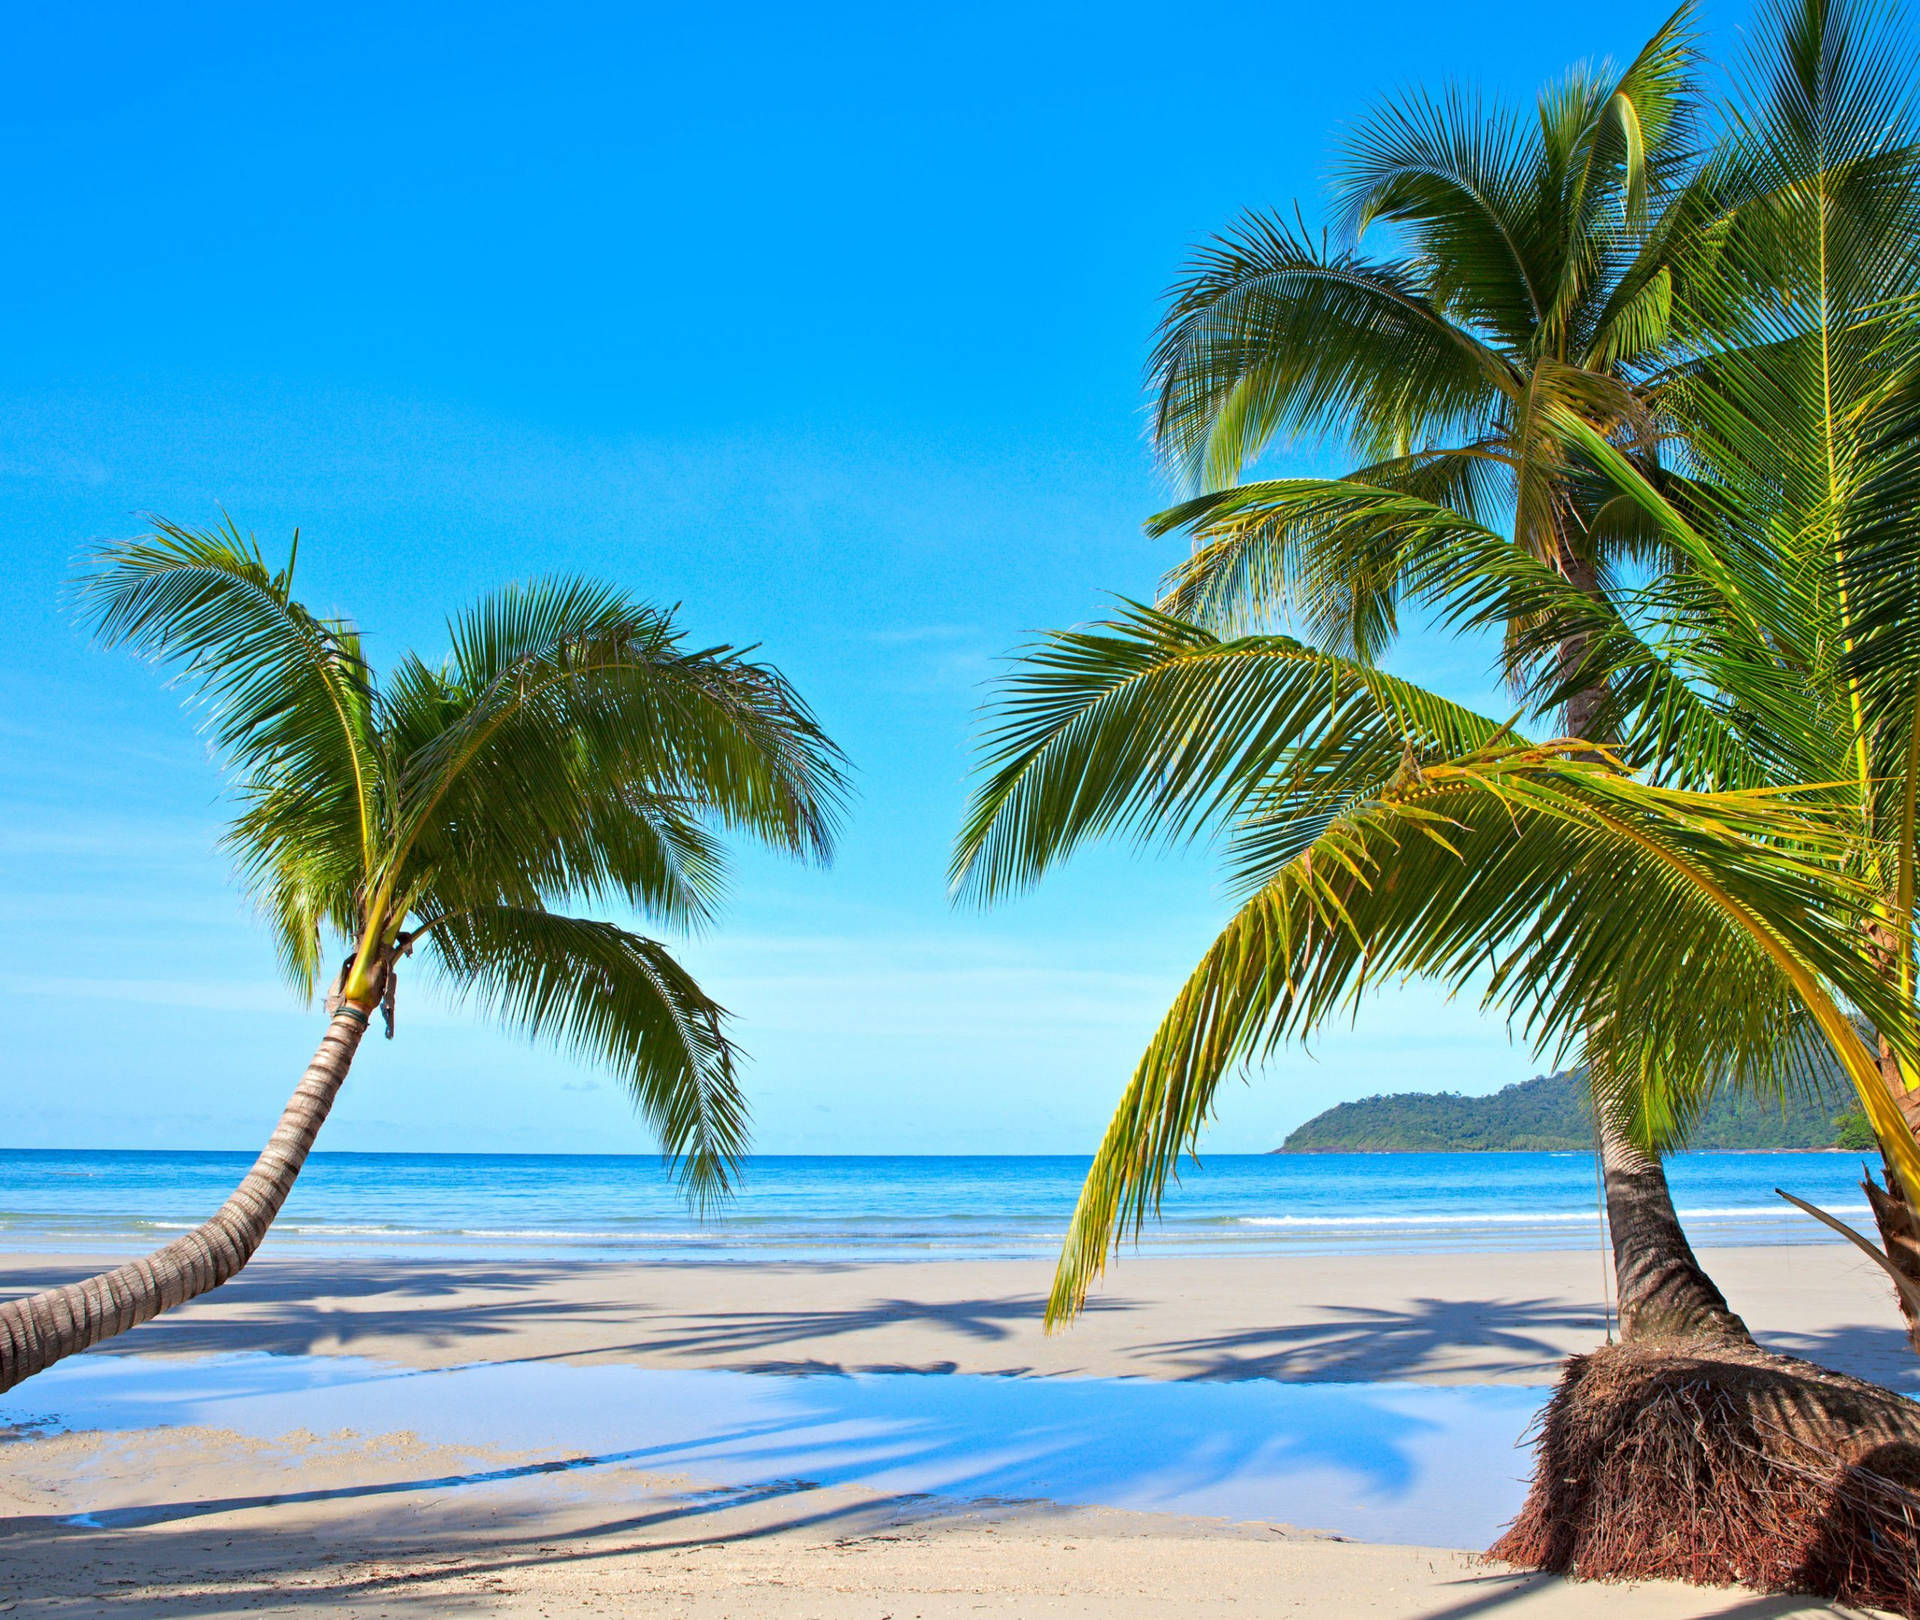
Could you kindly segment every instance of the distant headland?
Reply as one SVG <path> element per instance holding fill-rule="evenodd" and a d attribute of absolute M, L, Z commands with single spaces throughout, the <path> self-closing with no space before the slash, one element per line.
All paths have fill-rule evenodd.
<path fill-rule="evenodd" d="M 1591 1150 L 1594 1142 L 1584 1069 L 1576 1068 L 1511 1085 L 1491 1095 L 1472 1097 L 1450 1092 L 1385 1094 L 1336 1105 L 1298 1126 L 1274 1152 L 1418 1152 Z M 1787 1101 L 1727 1090 L 1715 1098 L 1694 1127 L 1685 1146 L 1699 1150 L 1873 1149 L 1873 1139 L 1849 1089 L 1837 1078 L 1795 1093 Z"/>

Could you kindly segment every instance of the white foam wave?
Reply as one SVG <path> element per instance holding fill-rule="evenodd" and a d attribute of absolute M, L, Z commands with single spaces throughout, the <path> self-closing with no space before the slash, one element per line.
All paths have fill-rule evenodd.
<path fill-rule="evenodd" d="M 1515 1211 L 1439 1212 L 1399 1215 L 1322 1216 L 1318 1215 L 1247 1216 L 1235 1217 L 1235 1224 L 1263 1227 L 1342 1228 L 1407 1227 L 1488 1225 L 1593 1224 L 1598 1219 L 1596 1210 L 1578 1211 Z M 1795 1212 L 1784 1205 L 1777 1207 L 1758 1205 L 1720 1208 L 1694 1208 L 1677 1210 L 1682 1219 L 1706 1220 L 1790 1218 Z M 1868 1205 L 1832 1206 L 1828 1212 L 1845 1217 L 1871 1215 Z"/>

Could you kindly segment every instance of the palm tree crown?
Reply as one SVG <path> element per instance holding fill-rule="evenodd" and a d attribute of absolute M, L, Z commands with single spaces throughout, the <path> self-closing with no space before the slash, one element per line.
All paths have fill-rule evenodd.
<path fill-rule="evenodd" d="M 286 976 L 308 996 L 322 984 L 324 937 L 346 944 L 335 999 L 391 1010 L 401 960 L 423 958 L 453 993 L 528 1033 L 554 1039 L 620 1073 L 696 1200 L 726 1191 L 745 1143 L 747 1117 L 722 1012 L 659 942 L 609 920 L 568 914 L 570 903 L 619 905 L 675 929 L 706 922 L 724 886 L 723 832 L 738 831 L 805 858 L 826 858 L 843 790 L 838 754 L 780 674 L 728 647 L 690 649 L 668 615 L 592 581 L 562 580 L 506 588 L 451 622 L 449 656 L 437 665 L 410 654 L 377 679 L 352 622 L 315 615 L 293 596 L 293 560 L 276 572 L 235 528 L 199 533 L 161 523 L 149 539 L 108 548 L 81 583 L 81 601 L 103 637 L 175 665 L 202 699 L 240 804 L 226 841 L 273 928 Z"/>
<path fill-rule="evenodd" d="M 1909 1201 L 1920 1200 L 1920 1145 L 1901 1119 L 1914 1047 L 1912 979 L 1864 947 L 1906 929 L 1888 960 L 1909 961 L 1920 666 L 1899 614 L 1920 556 L 1912 519 L 1917 168 L 1896 69 L 1841 4 L 1791 0 L 1769 18 L 1754 87 L 1703 146 L 1684 9 L 1620 76 L 1577 75 L 1542 98 L 1536 129 L 1457 97 L 1400 103 L 1361 130 L 1341 176 L 1348 237 L 1386 221 L 1407 251 L 1388 260 L 1328 249 L 1260 217 L 1207 251 L 1175 295 L 1154 361 L 1162 453 L 1201 492 L 1152 524 L 1196 537 L 1159 605 L 1037 646 L 1004 686 L 953 873 L 960 888 L 984 900 L 1030 883 L 1087 838 L 1225 836 L 1240 908 L 1191 975 L 1135 1071 L 1088 1178 L 1056 1283 L 1054 1314 L 1073 1312 L 1115 1237 L 1143 1221 L 1207 1118 L 1226 1073 L 1317 1027 L 1386 975 L 1472 984 L 1538 1042 L 1577 1045 L 1644 1145 L 1656 1145 L 1714 1083 L 1787 1084 L 1819 1044 L 1839 1054 Z M 1409 597 L 1462 625 L 1500 624 L 1526 712 L 1565 716 L 1541 744 L 1375 667 Z M 1342 440 L 1366 461 L 1348 476 L 1228 482 L 1279 433 Z M 1862 854 L 1853 800 L 1891 805 L 1886 859 Z M 1859 1037 L 1858 1016 L 1881 1035 L 1879 1064 Z M 1291 618 L 1305 639 L 1257 632 Z"/>
<path fill-rule="evenodd" d="M 1643 528 L 1628 503 L 1586 500 L 1563 440 L 1567 417 L 1638 436 L 1650 417 L 1648 392 L 1686 321 L 1676 305 L 1677 252 L 1690 239 L 1697 132 L 1691 9 L 1683 6 L 1623 73 L 1577 71 L 1545 93 L 1530 121 L 1459 92 L 1406 98 L 1381 110 L 1351 139 L 1335 180 L 1341 248 L 1258 213 L 1203 251 L 1172 295 L 1153 359 L 1156 442 L 1172 473 L 1202 493 L 1154 521 L 1156 530 L 1193 529 L 1197 552 L 1171 579 L 1164 607 L 1227 628 L 1288 612 L 1327 647 L 1375 656 L 1395 633 L 1402 594 L 1443 589 L 1462 559 L 1496 540 L 1590 591 Z M 1278 434 L 1343 444 L 1361 463 L 1340 478 L 1284 478 L 1232 484 Z M 1387 229 L 1397 250 L 1380 257 L 1363 251 L 1365 233 Z M 1479 620 L 1494 623 L 1506 604 L 1479 602 Z"/>
<path fill-rule="evenodd" d="M 1075 1312 L 1113 1242 L 1142 1224 L 1209 1118 L 1226 1077 L 1347 1012 L 1371 986 L 1405 976 L 1482 989 L 1486 1001 L 1544 1046 L 1576 1045 L 1601 1072 L 1774 1075 L 1800 1061 L 1807 1038 L 1831 1042 L 1870 1109 L 1885 1096 L 1845 1009 L 1861 1008 L 1907 1052 L 1914 1050 L 1897 998 L 1862 959 L 1857 940 L 1875 897 L 1846 872 L 1849 840 L 1818 792 L 1694 792 L 1644 783 L 1576 738 L 1533 744 L 1512 729 L 1358 661 L 1273 634 L 1230 639 L 1141 607 L 1110 623 L 1047 637 L 1008 679 L 987 744 L 987 770 L 955 852 L 959 890 L 984 901 L 1030 885 L 1089 838 L 1224 836 L 1238 905 L 1165 1014 L 1118 1106 L 1081 1195 L 1052 1299 L 1055 1317 Z M 1920 1188 L 1920 1155 L 1906 1142 L 1902 1169 Z"/>

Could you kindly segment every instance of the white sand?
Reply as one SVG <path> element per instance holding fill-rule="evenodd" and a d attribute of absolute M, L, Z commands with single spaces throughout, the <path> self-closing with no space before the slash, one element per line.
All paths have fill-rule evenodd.
<path fill-rule="evenodd" d="M 329 1260 L 287 1251 L 266 1254 L 230 1285 L 115 1342 L 111 1350 L 143 1354 L 244 1350 L 365 1354 L 421 1367 L 524 1358 L 778 1372 L 919 1371 L 1067 1376 L 1553 1383 L 1562 1357 L 1601 1342 L 1600 1266 L 1594 1251 L 1289 1257 L 1124 1258 L 1071 1331 L 1047 1337 L 1040 1325 L 1050 1266 L 1024 1260 L 871 1264 L 631 1264 Z M 1920 1367 L 1906 1347 L 1889 1285 L 1863 1256 L 1834 1243 L 1707 1250 L 1710 1271 L 1764 1342 L 1884 1382 L 1910 1378 Z M 86 1274 L 101 1260 L 0 1256 L 0 1294 Z"/>
<path fill-rule="evenodd" d="M 21 1615 L 572 1614 L 805 1617 L 1316 1615 L 1764 1617 L 1838 1612 L 1819 1604 L 1675 1587 L 1586 1588 L 1474 1568 L 1461 1552 L 1363 1545 L 1269 1527 L 1033 1504 L 958 1506 L 840 1486 L 694 1495 L 711 1481 L 621 1466 L 461 1483 L 449 1479 L 555 1460 L 550 1452 L 450 1447 L 403 1434 L 255 1437 L 201 1429 L 155 1429 L 119 1434 L 17 1435 L 1 1450 L 0 1485 L 10 1511 L 0 1545 L 0 1601 Z M 1598 1263 L 1581 1254 L 1123 1261 L 1082 1326 L 1050 1339 L 1037 1326 L 1047 1267 L 1009 1262 L 868 1266 L 662 1266 L 332 1261 L 271 1254 L 220 1293 L 115 1342 L 114 1353 L 189 1355 L 213 1351 L 344 1352 L 425 1367 L 508 1360 L 791 1371 L 914 1368 L 1037 1375 L 1548 1383 L 1561 1356 L 1599 1341 Z M 1783 1348 L 1914 1387 L 1893 1304 L 1866 1265 L 1835 1246 L 1710 1251 L 1709 1266 L 1762 1337 Z M 74 1273 L 78 1264 L 15 1256 L 0 1273 L 15 1288 Z M 76 1512 L 144 1511 L 100 1530 L 60 1522 Z"/>

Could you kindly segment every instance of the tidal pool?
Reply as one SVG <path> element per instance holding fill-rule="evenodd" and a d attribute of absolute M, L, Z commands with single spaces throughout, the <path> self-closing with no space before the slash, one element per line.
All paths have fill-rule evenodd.
<path fill-rule="evenodd" d="M 0 1423 L 103 1432 L 196 1424 L 269 1439 L 297 1430 L 375 1434 L 406 1430 L 444 1446 L 492 1446 L 547 1459 L 517 1473 L 622 1464 L 733 1489 L 793 1480 L 959 1499 L 1010 1498 L 1283 1523 L 1370 1541 L 1473 1548 L 1485 1547 L 1520 1506 L 1531 1455 L 1519 1443 L 1549 1391 L 1532 1387 L 1059 1379 L 913 1374 L 795 1377 L 627 1366 L 489 1363 L 422 1371 L 355 1357 L 231 1353 L 192 1359 L 97 1353 L 73 1358 L 0 1397 Z M 120 1509 L 109 1517 L 135 1523 L 140 1510 Z"/>

